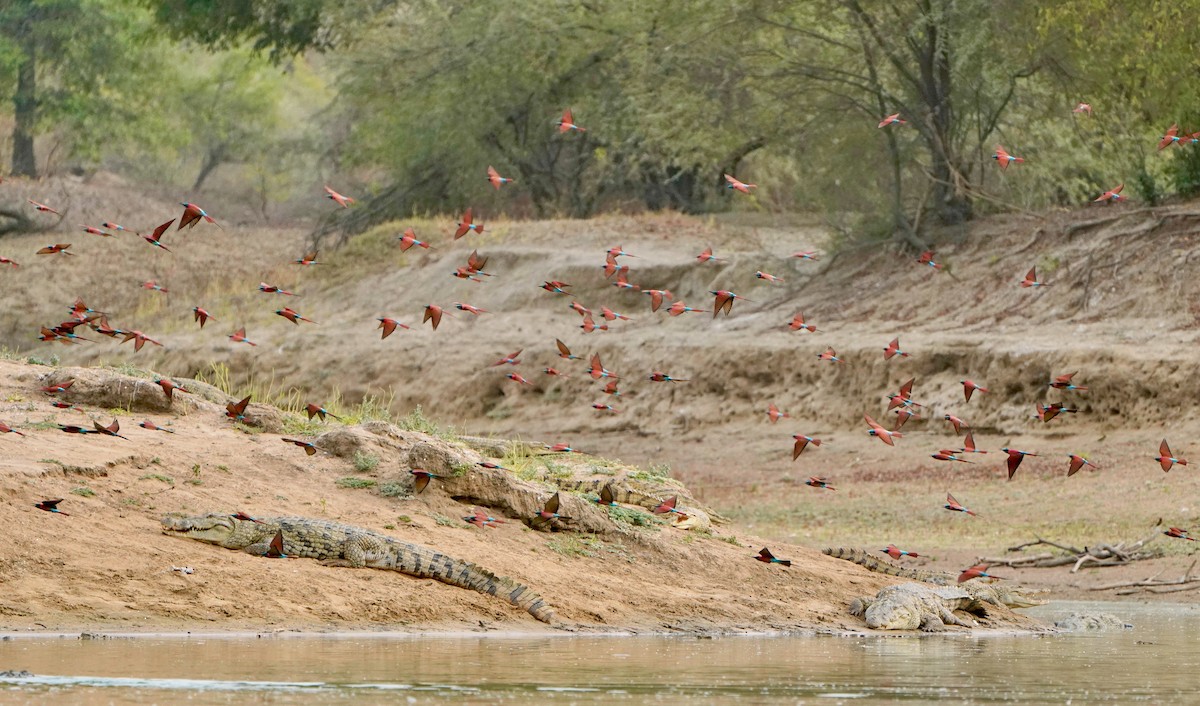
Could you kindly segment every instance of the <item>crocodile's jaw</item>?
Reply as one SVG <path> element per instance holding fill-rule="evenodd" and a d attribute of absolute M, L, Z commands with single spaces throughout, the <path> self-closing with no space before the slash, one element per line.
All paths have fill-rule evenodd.
<path fill-rule="evenodd" d="M 868 628 L 880 630 L 911 630 L 920 627 L 921 617 L 919 613 L 906 606 L 899 606 L 887 611 L 885 616 L 878 615 L 885 611 L 872 612 L 868 611 L 864 618 Z"/>
<path fill-rule="evenodd" d="M 227 515 L 210 514 L 204 516 L 192 517 L 167 516 L 162 519 L 162 530 L 164 534 L 179 536 L 212 544 L 223 545 L 235 534 L 237 520 Z"/>

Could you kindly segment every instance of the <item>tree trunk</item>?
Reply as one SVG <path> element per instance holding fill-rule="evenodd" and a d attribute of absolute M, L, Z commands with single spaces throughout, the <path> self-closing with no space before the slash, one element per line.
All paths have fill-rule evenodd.
<path fill-rule="evenodd" d="M 203 184 L 213 171 L 225 161 L 226 149 L 226 145 L 220 145 L 210 150 L 206 154 L 204 162 L 191 188 L 191 192 L 198 192 Z"/>
<path fill-rule="evenodd" d="M 18 68 L 17 87 L 13 97 L 14 111 L 13 147 L 11 171 L 12 175 L 37 178 L 37 165 L 34 147 L 34 136 L 37 114 L 36 73 L 36 43 L 32 35 L 31 29 L 26 21 L 23 46 L 24 57 Z"/>

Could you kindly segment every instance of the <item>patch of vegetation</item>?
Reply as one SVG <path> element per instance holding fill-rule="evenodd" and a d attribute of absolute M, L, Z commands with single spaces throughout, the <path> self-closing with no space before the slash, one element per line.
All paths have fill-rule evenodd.
<path fill-rule="evenodd" d="M 383 528 L 389 530 L 395 530 L 397 525 L 391 524 L 390 523 L 388 524 L 383 525 Z"/>
<path fill-rule="evenodd" d="M 261 428 L 248 425 L 242 422 L 234 422 L 233 428 L 246 434 L 253 435 L 261 434 L 264 430 Z"/>
<path fill-rule="evenodd" d="M 120 501 L 122 505 L 132 507 L 142 507 L 142 501 L 137 498 L 124 498 Z"/>
<path fill-rule="evenodd" d="M 84 497 L 93 497 L 97 494 L 93 490 L 85 486 L 80 486 L 82 487 L 77 487 L 71 490 L 70 493 L 76 495 Z"/>
<path fill-rule="evenodd" d="M 608 511 L 609 517 L 619 525 L 629 528 L 644 528 L 659 529 L 666 524 L 665 521 L 646 511 L 619 506 L 609 506 Z"/>
<path fill-rule="evenodd" d="M 291 435 L 315 436 L 322 432 L 323 424 L 315 419 L 307 419 L 300 415 L 292 414 L 284 415 L 283 424 L 284 433 Z"/>
<path fill-rule="evenodd" d="M 351 489 L 362 489 L 376 486 L 376 481 L 371 479 L 350 477 L 344 477 L 335 481 L 336 487 Z"/>
<path fill-rule="evenodd" d="M 219 470 L 227 473 L 229 472 L 229 468 L 227 465 L 223 464 L 219 464 L 215 467 Z"/>
<path fill-rule="evenodd" d="M 596 465 L 592 465 L 588 467 L 589 472 L 593 474 L 609 476 L 615 476 L 618 472 L 610 467 L 605 467 Z"/>
<path fill-rule="evenodd" d="M 437 525 L 439 526 L 460 527 L 459 523 L 452 519 L 443 515 L 435 513 L 432 517 Z"/>
<path fill-rule="evenodd" d="M 59 423 L 51 419 L 47 419 L 42 421 L 29 423 L 25 425 L 27 428 L 35 430 L 55 430 L 59 428 Z"/>
<path fill-rule="evenodd" d="M 453 477 L 462 477 L 472 470 L 472 466 L 469 464 L 459 462 L 453 464 L 450 476 Z"/>
<path fill-rule="evenodd" d="M 401 515 L 397 517 L 397 521 L 404 524 L 409 525 L 413 524 L 413 521 L 411 517 L 407 515 Z"/>
<path fill-rule="evenodd" d="M 124 375 L 148 379 L 155 376 L 149 371 L 135 367 L 127 362 L 122 362 L 115 364 L 102 366 Z"/>
<path fill-rule="evenodd" d="M 156 456 L 152 458 L 149 462 L 152 465 L 162 465 L 162 461 L 161 458 Z"/>
<path fill-rule="evenodd" d="M 174 485 L 174 481 L 171 477 L 156 473 L 154 474 L 145 474 L 139 477 L 139 480 L 156 480 L 169 485 Z"/>
<path fill-rule="evenodd" d="M 744 545 L 739 542 L 735 535 L 727 535 L 729 536 L 720 537 L 719 540 L 738 547 L 743 547 Z"/>
<path fill-rule="evenodd" d="M 592 549 L 592 544 L 595 540 L 572 534 L 554 538 L 546 542 L 546 547 L 562 556 L 575 557 L 595 557 L 596 553 Z"/>
<path fill-rule="evenodd" d="M 63 462 L 57 459 L 49 458 L 42 458 L 44 459 L 39 459 L 39 463 L 45 463 L 57 466 L 61 469 L 65 470 L 67 466 Z"/>
<path fill-rule="evenodd" d="M 551 478 L 570 479 L 573 475 L 570 468 L 546 458 L 539 459 Z"/>
<path fill-rule="evenodd" d="M 365 453 L 357 449 L 353 456 L 353 465 L 356 472 L 365 473 L 373 471 L 378 467 L 380 460 L 375 454 Z"/>
<path fill-rule="evenodd" d="M 384 497 L 394 498 L 401 497 L 408 497 L 410 493 L 408 486 L 402 483 L 396 482 L 386 482 L 379 485 L 378 490 L 379 494 Z"/>
<path fill-rule="evenodd" d="M 58 367 L 61 361 L 57 354 L 53 354 L 48 357 L 44 358 L 37 354 L 32 354 L 25 358 L 26 363 L 51 367 Z"/>
<path fill-rule="evenodd" d="M 453 429 L 443 428 L 423 414 L 422 408 L 418 405 L 406 416 L 396 421 L 397 426 L 404 430 L 422 432 L 443 439 L 452 440 L 458 436 Z"/>
<path fill-rule="evenodd" d="M 388 398 L 381 398 L 376 396 L 368 395 L 355 407 L 343 412 L 339 413 L 344 423 L 352 425 L 373 421 L 381 421 L 397 423 L 390 410 L 392 404 L 394 400 L 394 390 L 389 393 Z M 340 394 L 335 393 L 335 398 L 340 399 Z"/>

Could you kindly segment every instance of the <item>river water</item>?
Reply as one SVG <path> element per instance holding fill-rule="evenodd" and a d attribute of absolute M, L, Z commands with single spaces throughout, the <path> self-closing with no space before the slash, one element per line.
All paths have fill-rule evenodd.
<path fill-rule="evenodd" d="M 1135 627 L 1107 633 L 1052 635 L 939 635 L 912 637 L 851 636 L 593 637 L 432 637 L 392 635 L 233 637 L 145 637 L 90 640 L 17 636 L 0 642 L 0 670 L 29 670 L 33 677 L 0 677 L 0 704 L 239 704 L 673 704 L 737 703 L 742 704 L 1035 703 L 1200 703 L 1200 659 L 1194 649 L 1200 636 L 1200 607 L 1190 605 L 1062 602 L 1025 611 L 1051 622 L 1074 610 L 1112 613 Z"/>

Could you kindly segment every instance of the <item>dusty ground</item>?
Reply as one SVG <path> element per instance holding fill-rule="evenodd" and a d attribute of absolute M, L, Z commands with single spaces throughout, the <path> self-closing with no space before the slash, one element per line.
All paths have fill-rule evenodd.
<path fill-rule="evenodd" d="M 217 378 L 212 366 L 228 366 L 226 388 L 284 402 L 324 401 L 343 411 L 372 396 L 401 416 L 420 404 L 427 416 L 466 434 L 567 442 L 586 451 L 646 467 L 667 465 L 702 501 L 735 519 L 737 530 L 799 547 L 900 545 L 934 557 L 926 566 L 950 571 L 1038 536 L 1080 546 L 1146 537 L 1156 522 L 1187 527 L 1197 522 L 1196 481 L 1188 466 L 1164 475 L 1152 459 L 1164 435 L 1185 459 L 1200 428 L 1194 401 L 1200 392 L 1194 369 L 1200 279 L 1192 255 L 1198 234 L 1187 207 L 1147 210 L 1121 207 L 983 221 L 937 250 L 950 272 L 936 272 L 887 247 L 853 250 L 812 263 L 789 258 L 794 251 L 830 248 L 820 224 L 793 217 L 690 218 L 670 215 L 534 223 L 490 221 L 485 235 L 450 241 L 453 218 L 411 223 L 436 249 L 399 254 L 393 240 L 406 223 L 364 234 L 311 269 L 289 264 L 305 252 L 304 230 L 205 227 L 166 239 L 174 254 L 160 253 L 135 238 L 53 234 L 7 238 L 0 253 L 21 260 L 22 268 L 0 273 L 12 304 L 0 322 L 0 335 L 22 357 Z M 1165 557 L 1122 569 L 999 571 L 1067 597 L 1114 597 L 1085 589 L 1123 580 L 1183 575 L 1194 544 L 1160 536 L 1149 545 Z M 114 325 L 143 330 L 166 344 L 136 352 L 107 340 L 69 347 L 29 343 L 38 325 L 57 323 L 76 295 L 112 314 Z M 753 300 L 735 303 L 732 316 L 651 314 L 644 294 L 613 289 L 600 271 L 605 249 L 618 245 L 633 253 L 631 282 L 672 291 L 690 305 L 711 310 L 710 289 L 731 289 Z M 866 436 L 862 413 L 886 419 L 886 394 L 911 376 L 928 419 L 910 421 L 895 449 Z M 285 447 L 272 452 L 293 465 L 282 490 L 230 495 L 223 506 L 270 513 L 306 509 L 234 503 L 279 495 L 331 509 L 336 494 L 327 477 L 309 497 L 290 490 L 308 464 Z M 973 424 L 977 445 L 991 452 L 971 465 L 934 461 L 929 454 L 960 442 L 941 417 L 950 412 Z M 581 363 L 555 357 L 554 337 L 584 357 L 596 351 L 623 379 L 619 398 L 603 396 Z M 598 312 L 603 305 L 634 318 L 586 335 L 568 305 L 574 298 Z M 418 324 L 424 304 L 460 301 L 490 310 L 478 318 L 456 311 L 436 332 Z M 104 219 L 109 193 L 79 186 L 79 222 Z M 484 284 L 449 276 L 474 247 L 490 259 Z M 518 387 L 489 364 L 520 347 L 526 352 L 518 371 L 536 384 Z M 1046 424 L 1032 418 L 1036 404 L 1063 399 L 1081 410 Z M 1001 446 L 1035 451 L 1011 483 L 1004 480 Z M 1045 386 L 1052 376 L 1075 370 L 1087 394 L 1062 394 Z M 75 241 L 81 258 L 26 255 L 47 242 Z M 171 203 L 138 203 L 139 220 L 155 222 L 177 215 Z M 380 341 L 374 318 L 389 314 L 414 327 Z M 825 441 L 791 461 L 791 435 L 799 431 Z M 1083 453 L 1100 467 L 1065 479 L 1069 453 Z M 293 326 L 270 312 L 288 304 L 320 324 Z M 941 509 L 947 490 L 980 514 L 972 519 Z M 35 412 L 0 408 L 15 423 L 35 423 L 46 416 L 40 399 Z M 970 377 L 992 390 L 964 404 L 959 380 Z M 570 281 L 575 298 L 552 295 L 537 287 L 546 279 Z M 234 466 L 240 450 L 204 450 L 206 463 Z M 1050 288 L 1029 291 L 1016 285 L 1033 264 Z M 881 349 L 895 335 L 912 357 L 884 362 Z M 200 331 L 189 317 L 192 305 L 206 306 L 218 319 Z M 820 333 L 790 332 L 785 323 L 801 310 Z M 257 293 L 259 280 L 296 290 L 298 299 Z M 225 336 L 242 324 L 259 347 L 234 346 Z M 801 484 L 809 475 L 828 476 L 838 491 L 819 491 Z M 707 245 L 728 261 L 701 266 L 693 257 Z M 644 380 L 653 369 L 691 380 L 675 385 Z M 793 416 L 773 426 L 765 420 L 770 401 Z M 831 345 L 848 363 L 836 367 L 815 357 Z M 138 288 L 153 277 L 172 290 L 166 296 Z M 564 381 L 539 374 L 549 364 L 573 375 Z M 757 269 L 785 278 L 776 286 L 754 278 Z M 1194 591 L 1152 598 L 1195 601 Z M 619 413 L 596 412 L 593 402 L 611 402 Z M 351 518 L 359 503 L 326 514 Z M 175 459 L 160 457 L 186 469 L 199 460 Z"/>

